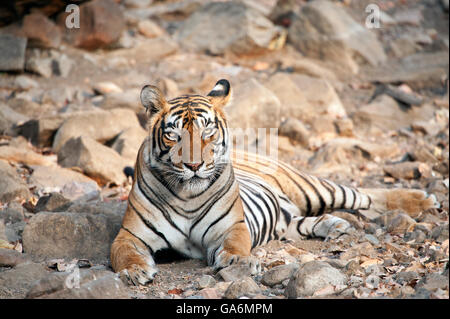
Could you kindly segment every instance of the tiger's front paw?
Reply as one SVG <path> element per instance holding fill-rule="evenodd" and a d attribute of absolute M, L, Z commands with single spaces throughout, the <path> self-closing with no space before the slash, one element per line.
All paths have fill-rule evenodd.
<path fill-rule="evenodd" d="M 155 266 L 133 264 L 128 267 L 124 269 L 119 272 L 119 277 L 125 282 L 130 285 L 134 285 L 136 286 L 141 285 L 145 285 L 148 283 L 153 281 L 158 270 Z"/>

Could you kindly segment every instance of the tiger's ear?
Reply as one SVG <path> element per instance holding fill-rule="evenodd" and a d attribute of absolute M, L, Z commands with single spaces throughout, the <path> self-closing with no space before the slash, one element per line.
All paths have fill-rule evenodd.
<path fill-rule="evenodd" d="M 140 95 L 141 103 L 149 113 L 149 117 L 163 109 L 166 105 L 166 101 L 164 96 L 162 92 L 155 86 L 151 85 L 147 85 L 142 88 Z"/>
<path fill-rule="evenodd" d="M 217 82 L 212 90 L 208 95 L 209 98 L 211 102 L 214 107 L 224 108 L 227 104 L 228 105 L 231 100 L 232 94 L 231 87 L 229 81 L 225 79 L 222 79 Z"/>

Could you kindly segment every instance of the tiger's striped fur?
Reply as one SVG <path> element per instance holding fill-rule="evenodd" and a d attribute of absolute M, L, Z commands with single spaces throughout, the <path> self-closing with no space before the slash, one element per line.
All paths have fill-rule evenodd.
<path fill-rule="evenodd" d="M 251 248 L 265 243 L 272 239 L 290 238 L 295 239 L 305 236 L 332 238 L 349 230 L 351 225 L 343 219 L 327 214 L 335 209 L 372 209 L 383 210 L 401 208 L 412 214 L 435 205 L 435 199 L 420 191 L 406 190 L 361 190 L 341 185 L 300 172 L 286 164 L 264 157 L 231 150 L 225 115 L 223 109 L 230 99 L 231 91 L 228 81 L 221 79 L 207 96 L 187 95 L 167 101 L 156 87 L 144 86 L 141 95 L 142 104 L 149 110 L 149 135 L 143 143 L 138 153 L 135 169 L 133 186 L 128 199 L 128 207 L 119 232 L 111 247 L 111 260 L 114 271 L 123 273 L 132 284 L 144 284 L 152 280 L 157 271 L 153 257 L 156 252 L 163 249 L 172 249 L 190 258 L 204 258 L 217 270 L 236 262 L 247 263 L 254 273 L 260 270 L 259 261 L 250 255 Z"/>

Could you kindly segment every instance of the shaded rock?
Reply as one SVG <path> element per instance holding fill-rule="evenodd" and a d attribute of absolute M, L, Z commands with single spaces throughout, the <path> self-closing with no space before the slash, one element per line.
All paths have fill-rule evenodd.
<path fill-rule="evenodd" d="M 27 57 L 25 67 L 26 71 L 38 74 L 46 78 L 50 78 L 53 74 L 53 62 L 52 58 L 46 52 L 45 54 L 35 48 L 34 50 L 30 51 L 31 53 L 27 54 Z"/>
<path fill-rule="evenodd" d="M 289 28 L 288 39 L 295 46 L 304 54 L 309 57 L 320 58 L 332 61 L 355 73 L 358 73 L 358 62 L 362 61 L 375 66 L 385 61 L 386 57 L 382 46 L 378 40 L 375 34 L 352 19 L 350 15 L 341 7 L 329 1 L 323 1 L 321 0 L 308 3 L 302 7 L 299 14 L 293 21 Z"/>
<path fill-rule="evenodd" d="M 392 233 L 403 233 L 407 231 L 412 231 L 415 225 L 417 224 L 415 220 L 405 213 L 401 211 L 397 210 L 395 211 L 390 211 L 375 219 L 374 222 L 386 228 L 386 231 Z"/>
<path fill-rule="evenodd" d="M 434 110 L 433 106 L 429 104 L 425 104 L 420 107 L 405 107 L 401 105 L 392 98 L 386 95 L 380 95 L 373 101 L 359 108 L 352 116 L 353 121 L 361 130 L 366 131 L 371 129 L 371 127 L 376 127 L 384 131 L 391 130 L 397 130 L 403 127 L 408 127 L 413 123 L 419 120 L 423 120 L 426 121 L 432 118 Z"/>
<path fill-rule="evenodd" d="M 31 47 L 56 48 L 60 45 L 61 39 L 61 34 L 60 30 L 55 23 L 39 12 L 34 12 L 27 15 L 23 18 L 22 24 L 22 28 L 21 32 L 28 40 L 28 45 Z"/>
<path fill-rule="evenodd" d="M 22 205 L 19 204 L 21 203 L 15 202 L 10 202 L 8 206 L 8 207 L 3 210 L 0 210 L 0 219 L 3 219 L 5 223 L 6 224 L 20 222 L 24 220 L 24 214 Z"/>
<path fill-rule="evenodd" d="M 26 262 L 30 261 L 30 258 L 25 254 L 23 254 L 17 251 L 12 249 L 8 249 L 0 248 L 0 267 L 14 267 L 20 264 L 26 263 Z"/>
<path fill-rule="evenodd" d="M 342 273 L 325 262 L 319 261 L 311 261 L 300 266 L 288 283 L 285 292 L 285 296 L 289 298 L 296 298 L 300 297 L 311 296 L 319 290 L 329 285 L 335 286 L 347 284 L 347 277 Z"/>
<path fill-rule="evenodd" d="M 52 145 L 53 138 L 57 130 L 62 124 L 64 122 L 64 118 L 60 116 L 51 116 L 49 117 L 45 117 L 38 119 L 32 119 L 24 123 L 17 128 L 18 134 L 23 136 L 30 140 L 33 145 L 40 147 L 47 147 Z"/>
<path fill-rule="evenodd" d="M 212 288 L 205 288 L 201 290 L 200 289 L 199 294 L 200 296 L 205 299 L 220 299 L 221 297 L 221 296 L 217 290 L 218 289 Z"/>
<path fill-rule="evenodd" d="M 71 204 L 70 200 L 69 200 L 60 194 L 58 193 L 52 193 L 48 195 L 40 197 L 35 207 L 35 211 L 38 212 L 45 211 L 49 212 L 62 211 L 66 211 L 69 207 Z"/>
<path fill-rule="evenodd" d="M 70 169 L 64 168 L 57 166 L 34 166 L 33 171 L 29 179 L 29 183 L 35 186 L 39 189 L 47 190 L 52 189 L 56 189 L 60 190 L 64 188 L 64 186 L 70 184 L 74 182 L 92 184 L 94 190 L 99 189 L 95 181 L 84 175 L 80 173 Z"/>
<path fill-rule="evenodd" d="M 396 281 L 401 284 L 401 285 L 410 283 L 412 281 L 419 278 L 419 276 L 417 272 L 411 271 L 404 271 L 396 274 L 395 277 Z"/>
<path fill-rule="evenodd" d="M 20 124 L 18 123 L 24 122 L 28 120 L 28 117 L 25 116 L 19 113 L 18 113 L 7 105 L 0 102 L 0 132 L 1 134 L 10 135 L 16 135 L 13 128 L 15 124 Z"/>
<path fill-rule="evenodd" d="M 280 124 L 279 130 L 279 134 L 288 137 L 292 140 L 306 147 L 309 145 L 309 139 L 310 133 L 308 129 L 304 125 L 301 121 L 293 118 L 289 118 Z"/>
<path fill-rule="evenodd" d="M 124 130 L 130 127 L 139 127 L 140 125 L 136 115 L 131 110 L 121 109 L 112 109 L 114 110 L 106 111 L 101 110 L 90 112 L 85 112 L 72 116 L 65 121 L 58 130 L 54 138 L 53 145 L 52 147 L 54 152 L 59 152 L 61 148 L 69 139 L 81 136 L 89 137 L 101 143 L 111 140 Z"/>
<path fill-rule="evenodd" d="M 101 82 L 94 84 L 93 89 L 96 93 L 98 93 L 104 95 L 111 93 L 122 93 L 123 91 L 119 86 L 112 82 Z"/>
<path fill-rule="evenodd" d="M 48 274 L 46 267 L 38 263 L 32 263 L 28 262 L 26 263 L 22 263 L 17 265 L 12 269 L 0 272 L 0 298 L 24 298 L 27 292 L 33 284 L 36 281 L 42 278 Z"/>
<path fill-rule="evenodd" d="M 439 225 L 434 228 L 433 229 L 431 233 L 431 237 L 435 240 L 442 243 L 443 242 L 448 239 L 449 239 L 449 225 L 448 223 L 444 223 L 446 224 Z"/>
<path fill-rule="evenodd" d="M 449 66 L 449 51 L 438 51 L 436 52 L 423 52 L 411 55 L 399 60 L 393 60 L 386 63 L 367 73 L 367 77 L 373 82 L 390 83 L 406 83 L 414 89 L 433 87 L 442 87 L 442 78 L 447 75 Z"/>
<path fill-rule="evenodd" d="M 128 160 L 130 164 L 130 166 L 134 166 L 139 149 L 144 139 L 148 136 L 148 132 L 140 127 L 131 127 L 123 131 L 115 140 L 111 146 L 117 152 L 124 158 Z"/>
<path fill-rule="evenodd" d="M 263 274 L 263 275 L 261 279 L 261 283 L 267 286 L 271 287 L 281 283 L 287 279 L 290 279 L 291 277 L 299 267 L 299 265 L 295 263 L 291 263 L 293 264 L 287 264 L 273 267 Z"/>
<path fill-rule="evenodd" d="M 58 16 L 58 25 L 65 31 L 64 38 L 70 44 L 77 47 L 89 50 L 93 50 L 105 47 L 113 43 L 119 39 L 125 27 L 125 22 L 122 11 L 118 3 L 112 0 L 98 0 L 85 3 L 79 6 L 80 28 L 69 28 L 65 27 L 67 17 L 70 13 L 63 13 Z"/>
<path fill-rule="evenodd" d="M 438 273 L 431 273 L 426 275 L 423 279 L 418 282 L 415 289 L 424 288 L 430 291 L 435 291 L 438 289 L 448 290 L 449 288 L 449 282 L 448 277 L 442 275 Z"/>
<path fill-rule="evenodd" d="M 28 199 L 31 195 L 30 191 L 29 191 L 27 186 L 12 167 L 5 161 L 0 159 L 0 176 L 3 176 L 0 180 L 0 202 L 9 202 L 17 198 L 22 199 Z"/>
<path fill-rule="evenodd" d="M 383 168 L 384 172 L 393 177 L 399 179 L 418 179 L 422 177 L 431 177 L 431 168 L 427 164 L 419 162 L 400 162 L 402 163 L 391 164 L 385 165 Z"/>
<path fill-rule="evenodd" d="M 21 71 L 24 69 L 25 61 L 25 51 L 27 43 L 27 38 L 17 37 L 12 35 L 6 34 L 0 34 L 0 71 Z"/>
<path fill-rule="evenodd" d="M 58 213 L 42 212 L 35 215 L 30 219 L 23 232 L 23 250 L 37 260 L 46 260 L 54 258 L 76 259 L 88 259 L 92 261 L 103 261 L 109 259 L 110 246 L 120 227 L 120 224 L 114 224 L 115 220 L 107 215 L 101 214 L 75 213 Z"/>
<path fill-rule="evenodd" d="M 345 250 L 339 257 L 342 260 L 349 260 L 355 257 L 362 256 L 371 257 L 375 257 L 376 253 L 372 245 L 368 242 L 364 242 L 362 243 L 356 244 L 350 248 Z"/>
<path fill-rule="evenodd" d="M 111 182 L 120 185 L 126 181 L 126 177 L 122 169 L 127 166 L 128 162 L 115 151 L 97 142 L 89 137 L 83 136 L 76 138 L 72 138 L 62 147 L 58 153 L 58 164 L 64 167 L 78 167 L 87 175 L 98 182 L 104 184 Z"/>
<path fill-rule="evenodd" d="M 189 49 L 206 52 L 217 55 L 227 52 L 232 52 L 236 54 L 257 53 L 261 51 L 274 50 L 283 47 L 286 35 L 282 29 L 273 25 L 271 21 L 266 18 L 256 10 L 238 2 L 219 2 L 215 3 L 208 3 L 203 6 L 182 23 L 175 36 L 178 41 L 184 46 Z M 220 24 L 220 28 L 216 27 Z"/>
<path fill-rule="evenodd" d="M 256 294 L 260 293 L 261 290 L 256 283 L 251 277 L 245 277 L 245 278 L 237 280 L 232 283 L 231 284 L 225 292 L 224 297 L 228 299 L 236 299 L 242 296 L 247 295 Z"/>
<path fill-rule="evenodd" d="M 76 268 L 69 272 L 57 273 L 53 273 L 46 276 L 33 284 L 27 293 L 25 298 L 32 299 L 120 299 L 131 298 L 126 287 L 119 278 L 118 275 L 110 271 L 91 269 L 80 269 Z"/>

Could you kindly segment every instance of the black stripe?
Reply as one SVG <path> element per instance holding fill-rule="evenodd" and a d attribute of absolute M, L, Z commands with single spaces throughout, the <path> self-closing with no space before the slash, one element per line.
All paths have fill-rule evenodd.
<path fill-rule="evenodd" d="M 204 232 L 202 236 L 202 238 L 201 242 L 202 246 L 204 246 L 203 241 L 204 243 L 204 239 L 209 230 L 216 224 L 225 217 L 227 216 L 235 204 L 237 200 L 239 197 L 237 196 L 235 200 L 232 203 L 225 213 L 224 213 L 219 217 L 212 223 L 208 226 L 208 227 Z"/>
<path fill-rule="evenodd" d="M 258 221 L 252 210 L 251 210 L 249 206 L 242 195 L 241 194 L 241 199 L 243 203 L 247 208 L 247 210 L 244 209 L 245 212 L 249 212 L 252 216 L 253 219 L 256 224 L 255 234 L 253 234 L 257 237 L 252 238 L 253 242 L 252 247 L 256 247 L 260 239 L 260 226 Z M 246 193 L 245 196 L 248 196 Z"/>
<path fill-rule="evenodd" d="M 345 208 L 346 198 L 346 193 L 344 187 L 340 185 L 337 186 L 341 189 L 342 193 L 342 196 L 343 200 L 341 205 L 340 208 Z"/>
<path fill-rule="evenodd" d="M 265 237 L 267 230 L 267 226 L 266 217 L 260 205 L 252 198 L 251 194 L 249 195 L 245 190 L 241 188 L 241 192 L 242 190 L 250 200 L 257 208 L 261 213 L 261 217 L 263 218 L 263 224 L 261 229 L 260 227 L 261 233 L 261 235 L 259 239 L 258 245 L 261 245 Z"/>
<path fill-rule="evenodd" d="M 154 254 L 154 252 L 152 248 L 142 239 L 128 229 L 126 228 L 122 225 L 121 228 L 128 232 L 130 234 L 138 239 L 142 244 L 146 246 L 146 247 L 150 252 L 152 257 Z"/>
<path fill-rule="evenodd" d="M 151 222 L 144 218 L 134 206 L 132 203 L 131 199 L 129 202 L 130 205 L 141 220 L 148 228 L 158 236 L 163 239 L 166 244 L 168 247 L 168 248 L 172 249 L 172 247 L 170 243 L 166 238 L 163 233 L 159 232 L 153 225 Z"/>
<path fill-rule="evenodd" d="M 353 202 L 351 208 L 353 211 L 356 201 L 356 196 L 357 196 L 355 191 L 351 188 L 350 189 L 352 193 L 354 198 L 353 197 Z"/>
<path fill-rule="evenodd" d="M 328 190 L 332 199 L 332 201 L 330 205 L 330 209 L 332 209 L 334 208 L 335 200 L 335 194 L 334 196 L 335 191 L 334 187 L 330 184 L 329 183 L 328 181 L 323 179 L 319 179 L 320 183 Z"/>

